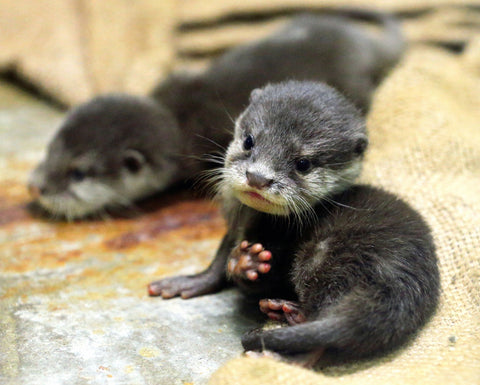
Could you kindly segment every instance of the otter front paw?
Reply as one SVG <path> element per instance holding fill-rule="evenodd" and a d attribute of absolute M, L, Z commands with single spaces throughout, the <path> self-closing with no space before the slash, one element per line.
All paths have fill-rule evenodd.
<path fill-rule="evenodd" d="M 301 309 L 300 305 L 296 302 L 279 299 L 262 299 L 259 303 L 260 309 L 263 313 L 267 314 L 268 317 L 274 320 L 280 321 L 284 321 L 284 320 L 293 326 L 294 325 L 306 322 L 306 318 Z"/>
<path fill-rule="evenodd" d="M 211 275 L 204 273 L 186 276 L 176 276 L 167 278 L 153 282 L 148 285 L 148 292 L 150 296 L 162 296 L 162 298 L 167 299 L 177 296 L 181 296 L 181 298 L 186 299 L 214 292 L 218 290 L 221 286 L 221 282 Z"/>
<path fill-rule="evenodd" d="M 259 274 L 265 274 L 269 272 L 271 268 L 271 264 L 268 262 L 271 260 L 272 256 L 271 252 L 267 250 L 259 243 L 251 245 L 246 241 L 242 241 L 241 244 L 232 251 L 227 267 L 227 271 L 230 277 L 235 280 L 245 280 L 253 281 L 258 280 Z"/>

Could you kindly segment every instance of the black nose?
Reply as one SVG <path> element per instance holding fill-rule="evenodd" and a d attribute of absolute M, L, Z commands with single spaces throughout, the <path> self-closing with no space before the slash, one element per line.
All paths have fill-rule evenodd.
<path fill-rule="evenodd" d="M 246 174 L 248 185 L 255 188 L 262 189 L 267 187 L 271 185 L 273 181 L 272 179 L 267 178 L 260 174 L 247 171 Z"/>

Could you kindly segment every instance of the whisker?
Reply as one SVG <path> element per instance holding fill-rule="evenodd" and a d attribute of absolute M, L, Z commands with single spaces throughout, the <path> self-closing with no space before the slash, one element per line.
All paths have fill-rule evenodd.
<path fill-rule="evenodd" d="M 224 176 L 223 175 L 222 168 L 215 168 L 202 171 L 195 179 L 192 187 L 196 188 L 200 185 L 204 193 L 206 191 L 208 196 L 212 199 L 216 195 L 216 191 L 215 191 L 218 187 L 219 183 L 223 181 Z"/>
<path fill-rule="evenodd" d="M 222 105 L 223 110 L 233 125 L 235 125 L 235 121 L 236 121 L 231 115 L 226 106 L 223 100 L 223 98 L 221 98 L 218 92 L 218 90 L 215 90 L 216 95 L 218 99 L 217 98 L 218 102 Z M 230 133 L 233 131 L 225 129 L 225 130 Z"/>
<path fill-rule="evenodd" d="M 207 137 L 200 134 L 196 134 L 196 136 L 209 142 L 220 148 L 221 150 L 225 152 L 226 151 L 226 147 L 223 146 L 217 142 L 212 139 Z"/>
<path fill-rule="evenodd" d="M 360 211 L 369 211 L 369 209 L 358 208 L 344 204 L 334 200 L 333 198 L 329 197 L 325 197 L 325 201 L 326 200 L 333 205 L 334 205 L 350 209 Z"/>

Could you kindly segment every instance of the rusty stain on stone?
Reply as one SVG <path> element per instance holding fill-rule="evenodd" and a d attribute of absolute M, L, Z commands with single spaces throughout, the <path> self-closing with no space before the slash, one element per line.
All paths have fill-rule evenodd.
<path fill-rule="evenodd" d="M 217 209 L 210 205 L 202 201 L 196 201 L 192 202 L 185 202 L 178 205 L 173 210 L 169 209 L 154 218 L 154 219 L 142 224 L 137 230 L 123 234 L 120 236 L 109 240 L 105 243 L 107 247 L 114 249 L 123 249 L 131 247 L 140 243 L 154 239 L 167 232 L 182 228 L 193 228 L 198 225 L 206 226 L 214 231 L 219 229 L 221 220 Z"/>
<path fill-rule="evenodd" d="M 26 205 L 22 204 L 15 204 L 17 205 L 8 206 L 4 207 L 3 204 L 0 208 L 0 226 L 4 226 L 14 222 L 28 220 L 29 216 L 26 209 Z M 1 204 L 3 202 L 0 202 L 0 206 Z"/>

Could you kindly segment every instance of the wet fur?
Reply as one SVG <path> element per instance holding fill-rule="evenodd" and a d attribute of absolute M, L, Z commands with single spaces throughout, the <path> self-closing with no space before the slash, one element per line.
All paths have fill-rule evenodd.
<path fill-rule="evenodd" d="M 237 285 L 248 294 L 263 297 L 288 299 L 298 302 L 307 322 L 296 325 L 268 330 L 257 329 L 245 334 L 241 341 L 246 350 L 271 350 L 284 353 L 300 353 L 321 350 L 332 351 L 342 356 L 356 358 L 367 357 L 397 348 L 406 342 L 425 324 L 436 308 L 439 292 L 439 276 L 432 237 L 429 228 L 420 215 L 407 204 L 392 194 L 375 187 L 354 184 L 367 143 L 364 119 L 354 106 L 335 90 L 321 83 L 307 82 L 285 82 L 252 92 L 251 103 L 237 121 L 234 139 L 228 149 L 219 189 L 228 226 L 228 231 L 210 267 L 200 274 L 167 278 L 150 284 L 150 294 L 169 298 L 178 294 L 185 298 L 216 291 L 227 285 L 226 267 L 232 250 L 243 240 L 260 244 L 272 253 L 271 270 L 254 280 L 236 280 Z M 261 200 L 243 204 L 243 191 L 252 189 L 245 172 L 253 169 L 270 177 L 272 182 L 256 191 L 270 201 L 286 202 L 286 212 L 281 214 L 269 213 L 268 204 Z M 306 172 L 299 172 L 295 162 L 300 158 L 308 158 L 313 166 Z M 255 145 L 245 150 L 245 137 L 254 135 Z"/>
<path fill-rule="evenodd" d="M 72 110 L 49 145 L 46 160 L 33 171 L 29 183 L 34 198 L 52 214 L 72 219 L 103 211 L 107 207 L 128 207 L 133 201 L 163 190 L 179 181 L 198 176 L 201 171 L 221 161 L 216 155 L 204 155 L 223 151 L 232 138 L 233 121 L 247 105 L 250 91 L 267 83 L 290 79 L 322 80 L 338 88 L 361 108 L 366 111 L 375 88 L 384 75 L 399 60 L 404 44 L 397 21 L 389 15 L 366 11 L 352 11 L 340 10 L 339 15 L 319 16 L 304 15 L 295 18 L 283 28 L 267 38 L 233 49 L 213 62 L 207 70 L 199 74 L 174 74 L 159 85 L 149 98 L 115 95 L 99 97 Z M 349 17 L 369 20 L 383 26 L 383 34 L 374 36 L 355 24 Z M 137 151 L 138 168 L 133 171 L 125 166 L 128 149 Z M 81 183 L 74 180 L 71 176 L 79 161 L 86 177 Z"/>

